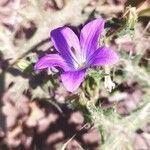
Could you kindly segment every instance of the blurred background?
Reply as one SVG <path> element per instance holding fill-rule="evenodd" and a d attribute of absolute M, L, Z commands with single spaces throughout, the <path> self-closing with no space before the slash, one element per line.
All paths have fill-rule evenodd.
<path fill-rule="evenodd" d="M 150 150 L 150 35 L 150 0 L 0 0 L 0 150 L 84 150 L 99 150 L 97 149 L 107 150 L 111 149 L 116 150 Z M 49 37 L 50 31 L 58 27 L 66 25 L 69 26 L 78 34 L 85 23 L 99 17 L 106 19 L 106 35 L 111 35 L 109 44 L 120 56 L 120 62 L 112 68 L 112 79 L 116 86 L 114 90 L 110 93 L 104 87 L 104 77 L 100 76 L 99 85 L 97 88 L 94 78 L 90 77 L 90 83 L 85 81 L 80 90 L 84 91 L 85 97 L 95 100 L 97 108 L 101 108 L 104 119 L 100 118 L 100 122 L 96 123 L 94 118 L 95 112 L 91 110 L 90 115 L 93 117 L 86 116 L 84 108 L 78 107 L 76 103 L 82 96 L 78 94 L 71 94 L 65 90 L 59 78 L 59 70 L 54 68 L 38 73 L 34 72 L 33 66 L 37 59 L 47 53 L 54 53 L 55 51 Z M 109 110 L 109 119 L 105 113 L 105 110 Z M 101 123 L 98 128 L 94 125 Z M 103 133 L 106 140 L 103 140 Z"/>

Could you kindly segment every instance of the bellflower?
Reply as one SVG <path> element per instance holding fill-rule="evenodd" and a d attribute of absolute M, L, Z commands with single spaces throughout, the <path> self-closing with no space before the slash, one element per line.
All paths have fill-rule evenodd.
<path fill-rule="evenodd" d="M 78 89 L 86 74 L 86 70 L 91 67 L 97 66 L 110 65 L 117 63 L 118 59 L 118 55 L 113 50 L 109 48 L 104 46 L 102 47 L 98 47 L 98 42 L 100 34 L 104 31 L 104 26 L 105 22 L 101 17 L 100 19 L 96 19 L 90 22 L 83 27 L 80 34 L 80 38 L 78 39 L 77 35 L 68 27 L 60 27 L 56 29 L 54 29 L 51 33 L 51 39 L 54 46 L 58 52 L 57 54 L 48 54 L 43 57 L 36 62 L 35 66 L 35 70 L 40 70 L 52 67 L 59 67 L 63 69 L 63 71 L 61 74 L 61 79 L 65 87 L 68 91 L 73 92 Z"/>

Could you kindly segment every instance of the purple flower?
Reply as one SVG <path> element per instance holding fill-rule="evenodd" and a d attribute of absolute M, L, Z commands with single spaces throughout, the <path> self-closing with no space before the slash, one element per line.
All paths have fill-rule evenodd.
<path fill-rule="evenodd" d="M 105 22 L 101 17 L 100 19 L 96 19 L 92 21 L 85 25 L 81 31 L 80 36 L 80 40 L 76 35 L 70 28 L 66 27 L 62 27 L 55 29 L 51 32 L 51 39 L 54 45 L 54 46 L 58 52 L 58 54 L 48 54 L 40 59 L 38 61 L 35 65 L 35 70 L 39 70 L 51 67 L 59 67 L 63 69 L 63 71 L 61 75 L 61 79 L 65 87 L 68 91 L 73 92 L 79 87 L 82 81 L 83 81 L 86 74 L 86 70 L 91 67 L 98 66 L 109 65 L 117 63 L 118 59 L 118 56 L 114 51 L 107 47 L 102 47 L 98 48 L 98 43 L 99 37 L 103 30 L 104 30 L 104 26 Z"/>

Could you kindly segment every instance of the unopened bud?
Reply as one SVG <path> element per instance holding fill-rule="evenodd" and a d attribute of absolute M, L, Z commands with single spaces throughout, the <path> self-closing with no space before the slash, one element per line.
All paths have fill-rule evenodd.
<path fill-rule="evenodd" d="M 104 85 L 105 89 L 109 91 L 110 93 L 115 87 L 115 83 L 111 80 L 110 73 L 110 68 L 107 66 L 105 66 L 105 70 L 106 76 L 104 78 Z"/>

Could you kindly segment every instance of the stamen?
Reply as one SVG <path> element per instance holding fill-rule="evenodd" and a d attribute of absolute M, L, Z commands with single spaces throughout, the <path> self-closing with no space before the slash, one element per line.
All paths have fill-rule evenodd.
<path fill-rule="evenodd" d="M 71 51 L 72 51 L 74 55 L 76 55 L 76 51 L 73 46 L 72 48 L 71 46 Z"/>
<path fill-rule="evenodd" d="M 72 57 L 72 58 L 78 66 L 75 66 L 77 69 L 79 65 L 80 67 L 80 62 L 79 64 L 77 57 L 76 59 L 77 54 L 75 49 L 73 48 L 75 47 L 71 47 L 71 51 L 72 51 L 74 55 L 70 57 Z"/>

